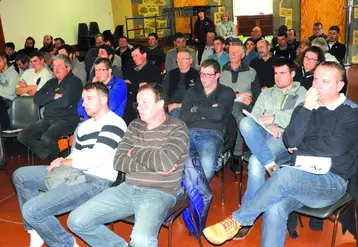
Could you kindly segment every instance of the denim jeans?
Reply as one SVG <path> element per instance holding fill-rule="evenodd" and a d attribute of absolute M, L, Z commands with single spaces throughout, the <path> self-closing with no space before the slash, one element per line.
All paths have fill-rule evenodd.
<path fill-rule="evenodd" d="M 42 160 L 46 159 L 50 155 L 55 159 L 59 153 L 59 149 L 57 141 L 63 136 L 72 134 L 76 127 L 79 121 L 76 117 L 72 119 L 60 120 L 56 120 L 42 119 L 29 125 L 19 133 L 17 138 L 19 142 L 26 146 Z"/>
<path fill-rule="evenodd" d="M 190 153 L 193 157 L 198 154 L 201 165 L 204 171 L 206 177 L 209 182 L 214 174 L 216 170 L 217 162 L 218 157 L 223 147 L 223 137 L 218 131 L 214 130 L 206 129 L 195 128 L 189 130 L 190 146 Z"/>
<path fill-rule="evenodd" d="M 306 205 L 313 208 L 318 208 L 325 207 L 334 203 L 346 192 L 348 182 L 339 176 L 330 172 L 323 175 L 317 175 L 295 169 L 293 168 L 285 167 L 276 171 L 272 175 L 256 193 L 253 197 L 243 204 L 241 208 L 233 213 L 233 217 L 241 224 L 245 226 L 249 226 L 253 224 L 256 218 L 262 213 L 264 213 L 262 229 L 262 233 L 261 246 L 265 247 L 278 246 L 284 246 L 286 235 L 286 228 L 288 215 L 295 210 Z"/>
<path fill-rule="evenodd" d="M 122 219 L 135 214 L 135 224 L 132 231 L 130 245 L 134 247 L 154 247 L 158 246 L 158 232 L 167 215 L 170 208 L 176 204 L 176 196 L 154 189 L 137 186 L 124 182 L 117 186 L 107 189 L 75 210 L 71 212 L 67 223 L 70 230 L 80 237 L 91 246 L 128 247 L 126 241 L 106 227 L 104 224 Z"/>
<path fill-rule="evenodd" d="M 65 230 L 55 216 L 68 212 L 76 208 L 111 185 L 114 182 L 90 175 L 86 175 L 86 183 L 73 185 L 69 185 L 63 184 L 53 189 L 48 190 L 45 184 L 45 177 L 47 173 L 47 166 L 31 166 L 29 167 L 21 167 L 14 172 L 13 181 L 16 189 L 25 229 L 29 230 L 33 229 L 37 231 L 46 244 L 52 247 L 72 247 L 74 244 L 74 237 Z M 38 190 L 47 191 L 41 195 Z"/>
<path fill-rule="evenodd" d="M 176 107 L 178 108 L 175 108 L 167 114 L 177 119 L 181 119 L 179 118 L 180 112 L 181 107 Z"/>

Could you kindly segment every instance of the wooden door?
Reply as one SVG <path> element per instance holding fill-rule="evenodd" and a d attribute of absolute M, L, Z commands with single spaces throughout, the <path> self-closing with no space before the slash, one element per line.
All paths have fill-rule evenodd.
<path fill-rule="evenodd" d="M 190 33 L 190 25 L 191 25 L 190 21 L 190 17 L 175 17 L 175 22 L 176 32 L 189 33 Z M 198 6 L 203 5 L 208 5 L 208 0 L 174 0 L 174 7 Z M 193 23 L 196 19 L 196 18 L 195 16 L 193 19 Z"/>
<path fill-rule="evenodd" d="M 1 18 L 1 14 L 0 16 L 0 51 L 4 52 L 5 39 L 4 36 L 2 25 Z"/>

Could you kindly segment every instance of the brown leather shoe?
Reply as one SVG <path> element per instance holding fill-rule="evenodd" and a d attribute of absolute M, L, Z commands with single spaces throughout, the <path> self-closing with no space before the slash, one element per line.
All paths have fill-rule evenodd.
<path fill-rule="evenodd" d="M 234 237 L 233 240 L 242 240 L 246 238 L 249 234 L 253 228 L 253 226 L 244 226 L 246 227 L 242 227 Z"/>

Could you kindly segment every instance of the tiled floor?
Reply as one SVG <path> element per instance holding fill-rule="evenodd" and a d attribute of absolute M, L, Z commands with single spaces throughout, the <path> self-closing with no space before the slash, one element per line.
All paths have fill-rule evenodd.
<path fill-rule="evenodd" d="M 15 192 L 6 175 L 1 170 L 0 175 L 0 247 L 25 247 L 29 246 L 29 236 L 24 230 Z M 214 177 L 210 184 L 213 194 L 213 198 L 207 223 L 210 225 L 227 217 L 230 213 L 238 208 L 238 184 L 236 184 L 231 173 L 227 169 L 225 172 L 225 205 L 221 204 L 220 196 L 221 190 L 219 177 Z M 305 228 L 298 228 L 299 239 L 291 239 L 287 238 L 286 245 L 288 247 L 298 246 L 313 247 L 323 247 L 330 246 L 333 225 L 330 221 L 325 221 L 323 231 L 312 231 L 308 226 L 308 219 L 303 217 Z M 173 243 L 173 247 L 189 247 L 198 246 L 195 238 L 188 236 L 188 233 L 181 218 L 174 223 Z M 7 145 L 10 155 L 7 167 L 10 174 L 18 167 L 26 162 L 26 150 L 10 141 Z M 238 246 L 242 246 L 253 247 L 260 246 L 261 228 L 261 218 L 259 218 L 255 224 L 254 229 L 246 239 L 238 242 L 230 241 L 222 245 L 227 247 Z M 348 96 L 353 100 L 358 102 L 358 82 L 354 80 L 358 75 L 358 68 L 349 69 L 348 77 L 350 82 Z M 343 236 L 339 227 L 336 243 L 336 247 L 356 247 L 354 237 L 348 233 Z M 115 223 L 115 232 L 125 238 L 128 242 L 132 226 L 122 223 Z M 167 229 L 162 229 L 159 235 L 159 247 L 167 246 Z M 67 214 L 59 217 L 62 224 L 66 224 Z M 213 246 L 202 237 L 204 247 Z M 88 246 L 79 239 L 77 239 L 77 243 L 81 246 Z M 22 154 L 21 159 L 16 155 L 20 153 Z M 272 229 L 272 234 L 275 234 L 275 229 Z M 244 184 L 246 184 L 246 177 L 244 177 Z M 49 161 L 47 161 L 40 164 L 45 164 Z"/>

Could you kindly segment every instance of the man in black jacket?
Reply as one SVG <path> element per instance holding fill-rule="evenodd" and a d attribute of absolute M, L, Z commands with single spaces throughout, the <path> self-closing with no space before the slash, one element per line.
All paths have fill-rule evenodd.
<path fill-rule="evenodd" d="M 229 87 L 223 85 L 218 82 L 220 75 L 220 64 L 216 61 L 212 59 L 208 59 L 201 64 L 200 73 L 201 84 L 197 84 L 186 92 L 180 113 L 180 117 L 187 125 L 189 129 L 190 145 L 190 155 L 198 154 L 200 163 L 203 168 L 207 180 L 210 181 L 216 170 L 217 159 L 223 147 L 223 140 L 229 115 L 231 113 L 235 97 L 235 92 Z"/>
<path fill-rule="evenodd" d="M 158 44 L 159 40 L 157 33 L 150 33 L 148 36 L 148 56 L 147 58 L 149 63 L 150 63 L 157 66 L 160 70 L 161 69 L 165 62 L 165 54 L 163 48 Z"/>
<path fill-rule="evenodd" d="M 71 61 L 66 55 L 59 55 L 54 58 L 54 72 L 55 78 L 49 80 L 40 90 L 35 93 L 34 102 L 44 108 L 44 117 L 40 120 L 28 126 L 20 132 L 17 138 L 19 142 L 27 147 L 41 159 L 43 160 L 50 156 L 53 158 L 57 158 L 59 151 L 57 142 L 61 137 L 73 133 L 79 121 L 76 110 L 77 110 L 77 105 L 81 97 L 82 89 L 82 83 L 80 79 L 72 74 L 71 69 Z"/>
<path fill-rule="evenodd" d="M 329 28 L 328 36 L 328 40 L 327 41 L 329 49 L 329 53 L 336 57 L 337 60 L 341 63 L 342 63 L 346 53 L 346 46 L 338 41 L 338 40 L 340 33 L 340 29 L 338 26 L 334 25 Z"/>

